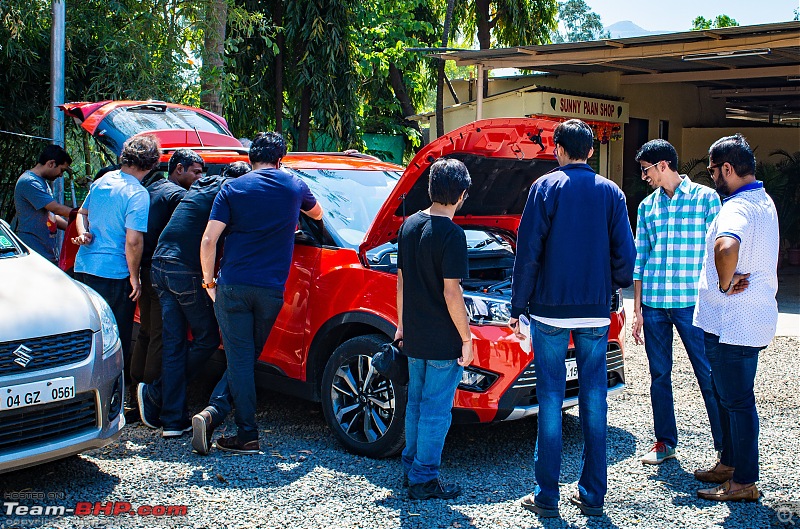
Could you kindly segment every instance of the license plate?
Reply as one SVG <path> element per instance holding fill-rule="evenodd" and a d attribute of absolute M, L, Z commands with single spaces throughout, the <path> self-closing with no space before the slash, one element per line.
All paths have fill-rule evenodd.
<path fill-rule="evenodd" d="M 566 359 L 566 381 L 578 379 L 578 374 L 577 361 L 574 359 Z"/>
<path fill-rule="evenodd" d="M 75 396 L 74 377 L 63 377 L 52 379 L 0 388 L 0 410 L 16 409 L 35 405 L 71 399 Z"/>

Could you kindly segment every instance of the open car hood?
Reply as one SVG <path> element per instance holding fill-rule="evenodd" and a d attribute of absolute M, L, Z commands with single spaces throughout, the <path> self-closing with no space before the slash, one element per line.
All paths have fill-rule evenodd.
<path fill-rule="evenodd" d="M 180 147 L 217 149 L 224 148 L 230 150 L 247 152 L 240 141 L 231 134 L 224 118 L 206 110 L 160 101 L 102 101 L 66 103 L 60 106 L 66 115 L 72 117 L 78 125 L 118 156 L 125 141 L 131 137 L 141 134 L 153 134 L 158 138 L 163 150 L 173 150 Z"/>
<path fill-rule="evenodd" d="M 409 164 L 395 187 L 377 214 L 359 249 L 362 261 L 366 263 L 366 252 L 395 239 L 404 218 L 431 205 L 428 195 L 429 166 L 440 157 L 460 159 L 467 166 L 472 180 L 469 197 L 453 221 L 462 226 L 491 228 L 515 234 L 532 184 L 537 178 L 558 166 L 553 151 L 553 132 L 560 123 L 546 120 L 526 118 L 499 118 L 473 122 L 433 140 L 420 151 Z"/>

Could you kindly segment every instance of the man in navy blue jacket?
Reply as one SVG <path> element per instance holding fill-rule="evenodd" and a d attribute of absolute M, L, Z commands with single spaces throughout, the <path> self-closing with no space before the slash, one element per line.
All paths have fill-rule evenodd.
<path fill-rule="evenodd" d="M 535 463 L 536 489 L 521 504 L 542 517 L 558 517 L 559 483 L 562 444 L 561 413 L 566 381 L 565 361 L 571 332 L 575 344 L 579 385 L 579 415 L 585 443 L 578 493 L 569 498 L 585 515 L 601 516 L 607 485 L 606 428 L 607 402 L 606 355 L 611 297 L 616 288 L 631 286 L 636 253 L 623 193 L 613 182 L 595 173 L 586 162 L 593 152 L 593 133 L 583 121 L 573 119 L 559 125 L 554 132 L 555 154 L 560 167 L 538 179 L 531 188 L 518 230 L 517 251 L 513 273 L 511 327 L 521 339 L 518 319 L 526 310 L 530 313 L 539 409 L 539 422 Z"/>

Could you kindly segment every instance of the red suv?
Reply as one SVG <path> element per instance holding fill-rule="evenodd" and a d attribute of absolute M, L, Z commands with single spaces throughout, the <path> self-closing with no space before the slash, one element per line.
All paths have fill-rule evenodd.
<path fill-rule="evenodd" d="M 524 352 L 509 328 L 511 275 L 518 224 L 532 181 L 556 166 L 551 135 L 557 123 L 538 119 L 509 118 L 478 121 L 451 132 L 425 146 L 405 169 L 362 154 L 326 153 L 289 153 L 283 160 L 284 167 L 306 181 L 326 212 L 322 222 L 316 223 L 301 215 L 296 236 L 293 265 L 286 286 L 283 308 L 256 366 L 257 385 L 322 403 L 325 419 L 340 442 L 352 452 L 378 458 L 398 453 L 403 448 L 406 387 L 381 376 L 371 367 L 371 356 L 394 335 L 396 327 L 396 234 L 405 217 L 430 205 L 427 192 L 429 165 L 439 157 L 454 157 L 466 163 L 473 181 L 469 199 L 453 220 L 466 230 L 469 249 L 470 277 L 462 286 L 474 336 L 475 362 L 465 370 L 455 398 L 453 413 L 456 422 L 487 422 L 518 419 L 538 413 L 533 354 Z M 224 119 L 209 112 L 161 102 L 108 102 L 67 104 L 63 109 L 112 154 L 118 154 L 124 140 L 135 134 L 154 133 L 161 139 L 164 163 L 176 147 L 194 148 L 205 159 L 208 173 L 218 173 L 224 163 L 246 159 L 246 150 L 228 131 Z M 607 356 L 609 394 L 624 389 L 624 314 L 619 292 L 608 302 L 611 318 Z M 569 356 L 564 408 L 577 405 L 578 387 L 574 351 Z"/>

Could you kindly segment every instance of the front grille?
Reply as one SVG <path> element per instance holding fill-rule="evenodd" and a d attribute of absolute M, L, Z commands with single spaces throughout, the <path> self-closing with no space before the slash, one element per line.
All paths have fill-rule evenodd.
<path fill-rule="evenodd" d="M 35 371 L 74 364 L 87 358 L 91 351 L 93 334 L 91 330 L 84 330 L 75 332 L 0 343 L 0 377 L 8 375 L 34 372 Z M 20 346 L 24 348 L 17 354 L 13 354 L 19 350 Z M 28 356 L 27 365 L 22 365 Z"/>
<path fill-rule="evenodd" d="M 97 425 L 96 401 L 94 392 L 81 393 L 74 399 L 11 410 L 0 413 L 0 454 L 7 451 L 24 449 L 29 446 L 45 442 L 55 442 L 60 438 L 95 429 Z"/>
<path fill-rule="evenodd" d="M 536 394 L 536 378 L 534 360 L 529 365 L 519 377 L 512 387 L 511 390 L 517 390 L 516 406 L 529 406 L 538 404 L 538 400 Z M 623 381 L 618 370 L 624 367 L 624 361 L 621 348 L 618 343 L 609 343 L 607 350 L 607 383 L 609 388 L 615 386 Z M 573 398 L 578 396 L 579 388 L 578 379 L 566 381 L 565 398 Z M 576 359 L 576 353 L 574 349 L 567 350 L 566 359 Z"/>

